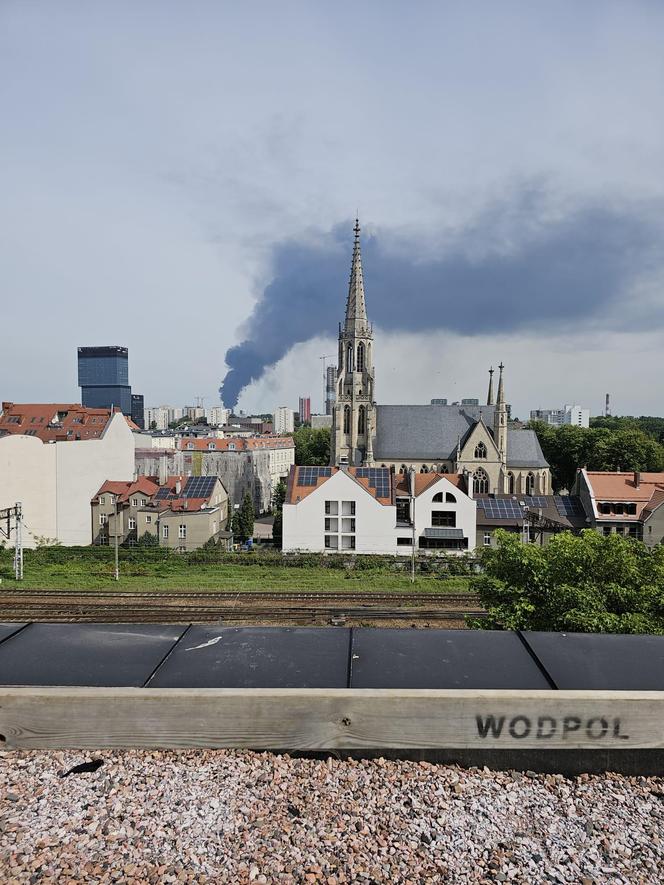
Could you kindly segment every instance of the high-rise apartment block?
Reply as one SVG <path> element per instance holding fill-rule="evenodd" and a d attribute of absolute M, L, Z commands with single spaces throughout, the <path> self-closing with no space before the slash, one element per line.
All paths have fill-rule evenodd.
<path fill-rule="evenodd" d="M 139 395 L 132 395 L 128 374 L 128 348 L 119 346 L 104 346 L 100 347 L 78 347 L 78 383 L 81 389 L 81 401 L 83 406 L 90 408 L 119 408 L 125 416 L 130 416 L 140 428 L 144 428 L 143 397 Z"/>
<path fill-rule="evenodd" d="M 530 415 L 530 421 L 541 421 L 554 426 L 559 426 L 567 424 L 585 428 L 589 428 L 590 411 L 577 405 L 566 405 L 561 409 L 543 409 L 531 410 Z"/>
<path fill-rule="evenodd" d="M 232 410 L 219 406 L 217 407 L 212 407 L 206 410 L 206 416 L 209 424 L 215 426 L 222 426 L 227 424 Z"/>
<path fill-rule="evenodd" d="M 337 367 L 333 365 L 327 367 L 326 372 L 326 388 L 325 411 L 325 415 L 333 415 L 336 398 L 336 389 Z"/>
<path fill-rule="evenodd" d="M 284 406 L 276 408 L 273 417 L 273 431 L 276 434 L 291 433 L 294 431 L 294 414 L 292 410 Z"/>
<path fill-rule="evenodd" d="M 299 408 L 298 410 L 301 423 L 310 423 L 311 417 L 311 401 L 310 397 L 299 397 Z"/>

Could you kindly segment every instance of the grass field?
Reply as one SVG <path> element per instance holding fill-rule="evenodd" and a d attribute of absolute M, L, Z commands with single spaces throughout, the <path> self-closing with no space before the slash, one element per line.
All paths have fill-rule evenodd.
<path fill-rule="evenodd" d="M 233 562 L 233 556 L 221 562 L 191 562 L 185 557 L 174 556 L 162 561 L 120 561 L 120 581 L 114 581 L 113 559 L 78 557 L 74 555 L 62 562 L 45 561 L 38 553 L 32 556 L 28 550 L 25 560 L 24 581 L 14 581 L 10 558 L 6 557 L 0 561 L 0 590 L 18 589 L 117 590 L 146 591 L 205 590 L 244 591 L 340 591 L 356 592 L 365 590 L 405 592 L 462 592 L 468 589 L 469 579 L 464 576 L 445 576 L 419 573 L 412 585 L 407 571 L 397 570 L 388 564 L 377 563 L 375 567 L 368 567 L 363 563 L 357 570 L 306 565 L 295 567 L 257 561 Z"/>

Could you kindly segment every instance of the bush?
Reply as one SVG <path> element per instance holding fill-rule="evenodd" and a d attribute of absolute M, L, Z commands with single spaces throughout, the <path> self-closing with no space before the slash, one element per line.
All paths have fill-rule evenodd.
<path fill-rule="evenodd" d="M 516 536 L 501 530 L 496 532 L 497 547 L 483 550 L 481 558 L 484 574 L 472 583 L 488 613 L 488 619 L 471 623 L 473 627 L 554 631 L 664 634 L 664 547 L 649 548 L 641 542 L 613 534 L 605 537 L 591 530 L 584 530 L 579 536 L 566 532 L 554 536 L 546 547 L 525 544 Z"/>

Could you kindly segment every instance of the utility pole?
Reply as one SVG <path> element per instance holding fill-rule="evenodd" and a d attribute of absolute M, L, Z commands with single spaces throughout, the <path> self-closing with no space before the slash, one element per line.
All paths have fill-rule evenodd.
<path fill-rule="evenodd" d="M 115 495 L 115 572 L 114 576 L 116 581 L 119 581 L 119 543 L 118 538 L 119 530 L 118 501 L 119 495 Z"/>
<path fill-rule="evenodd" d="M 17 502 L 15 506 L 16 532 L 14 559 L 14 568 L 16 580 L 23 580 L 23 556 L 22 533 L 22 507 L 21 502 Z"/>
<path fill-rule="evenodd" d="M 412 540 L 411 563 L 411 584 L 415 584 L 415 570 L 416 548 L 416 536 L 415 513 L 415 470 L 411 467 L 409 473 L 410 507 L 410 512 L 412 527 Z"/>

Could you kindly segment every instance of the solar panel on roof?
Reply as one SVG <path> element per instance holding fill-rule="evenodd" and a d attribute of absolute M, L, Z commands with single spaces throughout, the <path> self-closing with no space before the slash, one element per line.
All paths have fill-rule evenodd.
<path fill-rule="evenodd" d="M 171 490 L 167 488 L 161 488 L 155 496 L 155 500 L 162 500 L 170 498 L 172 494 Z"/>
<path fill-rule="evenodd" d="M 579 498 L 575 496 L 554 496 L 555 505 L 560 516 L 584 516 L 584 511 Z"/>
<path fill-rule="evenodd" d="M 326 478 L 331 476 L 331 467 L 326 467 L 312 466 L 299 467 L 298 478 L 299 485 L 304 486 L 310 485 L 315 486 L 319 478 Z"/>
<path fill-rule="evenodd" d="M 508 499 L 480 499 L 478 504 L 484 511 L 486 517 L 493 519 L 523 519 L 523 509 L 516 500 Z"/>
<path fill-rule="evenodd" d="M 544 496 L 525 496 L 523 499 L 527 507 L 547 507 L 547 498 Z"/>
<path fill-rule="evenodd" d="M 356 477 L 367 479 L 370 487 L 375 489 L 377 497 L 389 497 L 390 491 L 390 471 L 386 468 L 357 468 L 356 473 Z"/>
<path fill-rule="evenodd" d="M 182 497 L 187 498 L 207 498 L 212 494 L 217 478 L 216 476 L 197 476 L 195 477 L 189 477 L 182 493 Z"/>

